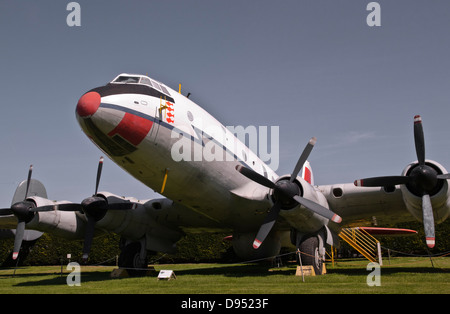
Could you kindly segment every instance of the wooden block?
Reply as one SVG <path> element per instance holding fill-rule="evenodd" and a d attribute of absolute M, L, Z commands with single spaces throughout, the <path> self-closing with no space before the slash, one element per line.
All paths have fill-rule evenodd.
<path fill-rule="evenodd" d="M 303 276 L 314 276 L 316 275 L 314 270 L 313 266 L 309 265 L 305 266 L 297 266 L 296 274 L 294 275 L 298 276 L 302 276 L 302 272 L 303 272 Z"/>
<path fill-rule="evenodd" d="M 126 270 L 127 269 L 120 268 L 116 269 L 114 269 L 111 273 L 111 278 L 126 278 L 130 276 Z"/>
<path fill-rule="evenodd" d="M 111 278 L 126 278 L 130 277 L 130 276 L 126 269 L 122 268 L 117 268 L 119 269 L 114 269 L 111 273 Z M 151 276 L 156 274 L 156 271 L 154 267 L 153 266 L 149 266 L 145 273 L 145 276 Z"/>

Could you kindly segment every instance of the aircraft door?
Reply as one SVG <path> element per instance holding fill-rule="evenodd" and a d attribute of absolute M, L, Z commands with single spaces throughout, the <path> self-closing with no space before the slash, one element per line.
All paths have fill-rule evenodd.
<path fill-rule="evenodd" d="M 150 139 L 152 142 L 156 142 L 156 140 L 159 130 L 162 117 L 161 114 L 161 110 L 159 110 L 159 106 L 155 106 L 154 118 L 154 122 L 149 135 Z"/>

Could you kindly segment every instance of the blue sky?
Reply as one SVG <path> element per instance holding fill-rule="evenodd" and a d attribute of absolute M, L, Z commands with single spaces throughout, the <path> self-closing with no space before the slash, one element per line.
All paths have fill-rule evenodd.
<path fill-rule="evenodd" d="M 68 27 L 66 23 L 68 1 L 21 1 L 1 0 L 0 5 L 0 96 L 2 112 L 0 119 L 0 206 L 9 206 L 17 184 L 26 177 L 29 165 L 34 164 L 33 176 L 43 182 L 51 199 L 65 199 L 76 202 L 93 193 L 98 159 L 102 153 L 83 134 L 75 119 L 75 106 L 80 96 L 88 90 L 106 83 L 122 72 L 146 74 L 176 89 L 181 82 L 184 93 L 191 92 L 191 98 L 225 125 L 280 126 L 280 166 L 277 174 L 290 173 L 308 139 L 315 135 L 318 140 L 310 159 L 317 184 L 347 183 L 362 177 L 399 174 L 408 163 L 416 159 L 413 138 L 413 116 L 420 113 L 424 122 L 427 158 L 435 160 L 450 169 L 450 105 L 450 1 L 378 1 L 381 7 L 381 27 L 369 27 L 366 23 L 368 1 L 355 0 L 281 1 L 252 0 L 78 1 L 81 7 L 81 27 Z M 131 195 L 142 199 L 154 196 L 153 192 L 131 177 L 107 158 L 100 188 L 121 195 Z"/>

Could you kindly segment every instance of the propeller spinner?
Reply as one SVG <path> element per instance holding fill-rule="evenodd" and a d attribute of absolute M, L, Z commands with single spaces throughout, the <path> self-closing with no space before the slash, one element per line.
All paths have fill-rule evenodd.
<path fill-rule="evenodd" d="M 435 245 L 435 236 L 434 219 L 430 196 L 438 185 L 440 180 L 445 180 L 450 179 L 450 174 L 440 174 L 432 167 L 425 162 L 425 145 L 423 128 L 422 123 L 422 119 L 420 115 L 414 116 L 414 136 L 415 146 L 418 163 L 407 176 L 394 176 L 376 177 L 357 180 L 354 182 L 355 186 L 370 187 L 379 187 L 401 185 L 406 185 L 409 189 L 413 191 L 422 198 L 422 212 L 425 235 L 427 246 L 432 249 Z"/>

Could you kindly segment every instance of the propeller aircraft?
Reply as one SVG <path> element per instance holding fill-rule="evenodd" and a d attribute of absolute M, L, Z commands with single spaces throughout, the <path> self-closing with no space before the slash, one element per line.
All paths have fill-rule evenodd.
<path fill-rule="evenodd" d="M 421 116 L 414 117 L 414 131 L 417 159 L 406 167 L 401 176 L 381 177 L 357 180 L 353 183 L 326 185 L 314 185 L 311 167 L 307 160 L 317 141 L 314 137 L 307 143 L 291 173 L 279 176 L 231 132 L 206 111 L 187 97 L 165 85 L 145 75 L 122 73 L 108 84 L 93 89 L 82 95 L 76 106 L 76 117 L 81 128 L 91 141 L 108 157 L 136 179 L 165 197 L 156 199 L 138 200 L 132 197 L 123 197 L 107 192 L 98 191 L 104 157 L 99 162 L 94 194 L 78 203 L 48 200 L 44 186 L 38 180 L 32 179 L 32 167 L 30 167 L 27 180 L 19 184 L 21 198 L 15 197 L 10 208 L 0 209 L 0 227 L 16 229 L 13 258 L 17 258 L 26 229 L 52 233 L 70 239 L 84 239 L 83 258 L 87 260 L 94 236 L 103 232 L 118 233 L 122 239 L 119 266 L 136 271 L 147 266 L 147 252 L 175 252 L 177 242 L 186 234 L 194 232 L 231 232 L 234 252 L 243 259 L 275 257 L 283 246 L 297 248 L 311 257 L 306 262 L 314 267 L 316 274 L 321 274 L 326 244 L 337 246 L 339 242 L 337 235 L 342 227 L 364 220 L 370 222 L 375 215 L 379 223 L 417 219 L 424 222 L 427 246 L 435 246 L 434 224 L 443 222 L 450 213 L 449 173 L 437 162 L 425 159 L 425 145 Z M 196 152 L 208 150 L 221 158 L 196 158 Z"/>

